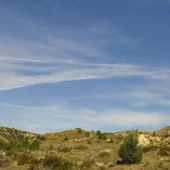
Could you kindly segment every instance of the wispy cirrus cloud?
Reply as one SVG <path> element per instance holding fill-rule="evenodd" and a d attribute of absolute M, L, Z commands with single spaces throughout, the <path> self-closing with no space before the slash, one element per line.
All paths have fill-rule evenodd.
<path fill-rule="evenodd" d="M 156 85 L 152 82 L 151 84 L 147 86 L 146 85 L 140 86 L 142 85 L 137 86 L 129 85 L 125 88 L 120 90 L 119 88 L 115 88 L 115 89 L 108 93 L 107 90 L 105 93 L 91 94 L 90 94 L 89 98 L 99 98 L 103 100 L 123 101 L 126 101 L 130 107 L 140 107 L 140 109 L 144 107 L 151 106 L 152 104 L 152 110 L 156 110 L 155 107 L 156 106 L 161 106 L 163 107 L 170 106 L 170 100 L 169 96 L 170 92 L 169 87 L 166 85 L 165 87 L 164 83 L 160 82 L 156 83 L 158 85 L 154 86 Z M 111 87 L 106 87 L 110 90 Z"/>
<path fill-rule="evenodd" d="M 13 111 L 8 113 L 11 118 L 7 120 L 2 116 L 1 123 L 8 121 L 13 127 L 20 128 L 19 126 L 22 126 L 22 128 L 35 132 L 35 127 L 37 132 L 42 133 L 55 131 L 67 130 L 73 128 L 79 127 L 88 130 L 97 130 L 101 129 L 106 130 L 108 127 L 114 131 L 118 129 L 136 129 L 139 127 L 144 129 L 157 127 L 161 127 L 165 125 L 168 125 L 169 121 L 170 115 L 166 115 L 166 113 L 158 112 L 141 112 L 136 110 L 118 109 L 103 110 L 102 112 L 86 108 L 72 109 L 59 105 L 51 105 L 40 107 L 33 107 L 13 105 L 5 103 L 0 103 L 1 107 L 10 107 Z M 18 125 L 17 121 L 20 121 L 20 124 Z M 48 125 L 50 121 L 50 128 Z M 48 112 L 48 117 L 46 116 Z"/>
<path fill-rule="evenodd" d="M 40 60 L 40 58 L 35 59 L 31 58 L 17 58 L 13 57 L 7 58 L 9 57 L 0 56 L 1 64 L 0 62 L 1 67 L 0 80 L 1 84 L 0 85 L 0 90 L 6 90 L 23 87 L 37 84 L 52 83 L 58 83 L 66 81 L 84 80 L 97 79 L 106 79 L 118 77 L 122 78 L 125 77 L 129 77 L 133 76 L 138 77 L 142 77 L 155 80 L 160 80 L 169 81 L 170 73 L 169 69 L 159 70 L 150 70 L 145 67 L 141 67 L 137 65 L 127 64 L 103 64 L 91 63 L 83 62 L 75 60 L 68 60 L 51 58 L 46 60 Z M 44 64 L 37 67 L 37 63 Z M 30 73 L 34 71 L 34 74 L 30 74 Z"/>
<path fill-rule="evenodd" d="M 107 64 L 110 62 L 105 61 L 104 63 L 98 58 L 105 56 L 104 50 L 101 46 L 101 42 L 103 42 L 107 39 L 107 35 L 112 37 L 108 39 L 110 44 L 116 44 L 120 46 L 126 46 L 135 44 L 140 39 L 134 39 L 125 35 L 120 31 L 115 29 L 112 31 L 113 26 L 111 21 L 106 22 L 98 22 L 93 25 L 91 23 L 77 35 L 76 32 L 69 31 L 69 37 L 66 29 L 63 31 L 67 36 L 57 36 L 62 30 L 57 30 L 56 37 L 46 33 L 43 38 L 34 41 L 14 38 L 6 38 L 0 41 L 0 48 L 1 52 L 0 57 L 0 90 L 9 90 L 38 84 L 57 83 L 68 81 L 99 79 L 111 79 L 117 77 L 121 78 L 126 77 L 141 77 L 154 80 L 161 80 L 168 81 L 170 77 L 170 70 L 166 69 L 159 69 L 155 68 L 151 69 L 134 64 L 118 63 Z M 100 35 L 101 41 L 99 44 L 98 42 L 93 34 Z M 95 60 L 96 56 L 99 60 Z M 104 39 L 103 35 L 106 36 Z"/>
<path fill-rule="evenodd" d="M 94 34 L 95 37 L 96 35 L 98 42 L 99 40 L 100 44 L 113 44 L 112 47 L 115 48 L 133 48 L 138 45 L 142 42 L 142 38 L 140 37 L 137 38 L 131 37 L 125 34 L 121 29 L 117 28 L 113 20 L 101 20 L 96 22 L 90 23 L 88 23 L 88 30 Z"/>
<path fill-rule="evenodd" d="M 1 81 L 0 90 L 4 90 L 22 87 L 36 84 L 49 83 L 57 83 L 65 81 L 81 80 L 92 79 L 97 79 L 113 77 L 118 76 L 124 76 L 130 74 L 128 75 L 134 74 L 132 73 L 136 71 L 132 68 L 124 68 L 124 70 L 121 70 L 121 68 L 118 68 L 113 66 L 113 68 L 102 67 L 94 68 L 88 68 L 80 69 L 82 68 L 74 69 L 70 69 L 66 71 L 61 70 L 47 74 L 47 73 L 39 75 L 33 75 L 35 76 L 20 74 L 22 73 L 17 73 L 18 70 L 13 71 L 9 72 L 5 72 L 0 74 Z M 129 73 L 126 72 L 128 71 Z"/>
<path fill-rule="evenodd" d="M 152 129 L 168 125 L 170 100 L 169 96 L 170 74 L 168 59 L 168 43 L 169 41 L 167 33 L 168 23 L 168 8 L 164 8 L 169 4 L 169 0 L 164 0 L 136 1 L 132 0 L 131 2 L 112 2 L 106 3 L 100 2 L 97 9 L 94 2 L 89 4 L 83 2 L 67 3 L 63 1 L 59 2 L 36 2 L 16 1 L 10 3 L 5 1 L 0 3 L 0 18 L 2 25 L 0 29 L 3 34 L 0 34 L 0 100 L 1 112 L 0 125 L 4 126 L 9 125 L 17 128 L 44 133 L 45 132 L 58 131 L 78 127 L 89 130 L 98 130 L 115 131 L 118 129 L 134 129 L 138 128 Z M 160 6 L 159 11 L 153 5 Z M 161 10 L 162 15 L 158 15 Z M 123 9 L 123 14 L 120 9 Z"/>
<path fill-rule="evenodd" d="M 155 92 L 147 90 L 142 90 L 136 89 L 136 91 L 125 92 L 125 94 L 121 97 L 123 97 L 125 101 L 127 99 L 131 100 L 131 104 L 132 102 L 134 106 L 141 106 L 139 107 L 143 106 L 154 105 L 159 105 L 170 106 L 170 100 L 165 98 L 167 97 L 162 93 Z"/>

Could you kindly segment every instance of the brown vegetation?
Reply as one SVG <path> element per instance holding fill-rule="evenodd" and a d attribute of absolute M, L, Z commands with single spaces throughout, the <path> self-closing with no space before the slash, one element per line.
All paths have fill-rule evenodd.
<path fill-rule="evenodd" d="M 157 131 L 139 131 L 139 145 L 142 145 L 143 153 L 143 158 L 141 162 L 136 164 L 124 165 L 120 165 L 116 164 L 119 159 L 118 152 L 119 148 L 127 134 L 128 131 L 123 131 L 115 133 L 101 133 L 100 131 L 94 132 L 95 131 L 88 132 L 79 128 L 71 130 L 60 132 L 54 133 L 50 133 L 43 135 L 23 131 L 14 129 L 15 128 L 0 127 L 0 150 L 4 150 L 6 154 L 4 155 L 0 154 L 0 169 L 37 170 L 35 169 L 43 170 L 47 169 L 72 170 L 84 169 L 95 170 L 165 170 L 170 170 L 170 128 L 169 126 Z M 61 146 L 61 150 L 57 149 Z"/>

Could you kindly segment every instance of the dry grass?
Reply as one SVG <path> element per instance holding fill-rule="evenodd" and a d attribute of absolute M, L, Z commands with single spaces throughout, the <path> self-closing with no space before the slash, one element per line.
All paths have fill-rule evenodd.
<path fill-rule="evenodd" d="M 2 165 L 1 169 L 14 170 L 44 170 L 48 168 L 43 166 L 43 160 L 50 156 L 58 157 L 73 163 L 75 165 L 74 170 L 82 169 L 101 170 L 170 170 L 170 151 L 169 146 L 160 146 L 164 144 L 164 139 L 167 143 L 169 137 L 167 131 L 161 130 L 153 135 L 162 136 L 161 132 L 163 132 L 167 137 L 162 138 L 162 141 L 156 145 L 147 146 L 146 151 L 144 154 L 142 162 L 138 164 L 128 165 L 116 165 L 118 158 L 117 152 L 125 134 L 125 132 L 121 132 L 114 134 L 104 134 L 108 140 L 99 139 L 99 136 L 94 132 L 87 132 L 78 128 L 76 129 L 53 134 L 46 134 L 45 136 L 46 140 L 41 140 L 40 149 L 36 151 L 32 151 L 29 157 L 23 165 L 17 165 L 17 158 L 19 154 L 22 154 L 22 150 L 18 150 L 17 153 L 7 156 L 1 160 L 8 163 L 4 168 Z M 64 150 L 60 151 L 57 149 L 61 145 Z M 113 143 L 109 143 L 109 139 L 113 139 Z M 149 132 L 148 134 L 152 135 L 154 132 Z M 8 132 L 12 133 L 12 130 L 8 130 Z M 15 134 L 18 134 L 16 130 L 15 129 Z M 3 127 L 3 131 L 7 133 Z M 143 133 L 147 134 L 147 132 L 139 132 Z M 71 146 L 72 149 L 68 148 Z M 67 136 L 67 140 L 65 140 Z"/>

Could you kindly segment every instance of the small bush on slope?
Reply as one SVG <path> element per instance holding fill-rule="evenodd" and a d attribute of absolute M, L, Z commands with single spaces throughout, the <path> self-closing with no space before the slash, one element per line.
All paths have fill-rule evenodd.
<path fill-rule="evenodd" d="M 122 143 L 118 152 L 119 157 L 122 159 L 122 163 L 124 164 L 128 164 L 137 163 L 141 161 L 142 159 L 143 154 L 142 150 L 140 146 L 138 146 L 139 141 L 138 140 L 138 131 L 136 130 L 137 131 L 132 131 L 128 133 L 128 134 L 124 140 L 124 143 Z"/>

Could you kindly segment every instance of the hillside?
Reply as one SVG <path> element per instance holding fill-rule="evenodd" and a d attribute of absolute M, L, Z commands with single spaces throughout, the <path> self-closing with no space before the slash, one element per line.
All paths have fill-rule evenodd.
<path fill-rule="evenodd" d="M 155 144 L 156 145 L 165 145 L 170 146 L 170 126 L 168 126 L 166 127 L 156 131 L 139 131 L 139 144 L 144 146 L 149 145 Z M 77 128 L 73 130 L 69 130 L 55 133 L 49 133 L 45 134 L 45 138 L 49 140 L 60 140 L 62 141 L 66 139 L 64 138 L 68 138 L 69 141 L 81 141 L 93 139 L 94 140 L 99 137 L 98 136 L 95 132 L 88 132 L 79 128 Z M 126 135 L 128 131 L 119 131 L 121 132 L 111 133 L 104 133 L 102 134 L 107 136 L 106 142 L 107 141 L 108 141 L 112 138 L 118 140 L 122 138 Z"/>
<path fill-rule="evenodd" d="M 0 126 L 0 139 L 5 141 L 7 142 L 11 140 L 19 140 L 25 138 L 31 139 L 35 139 L 36 138 L 38 134 L 31 132 L 24 131 L 15 129 L 16 128 L 12 128 L 4 127 Z"/>
<path fill-rule="evenodd" d="M 142 145 L 144 154 L 142 162 L 140 164 L 126 165 L 117 165 L 116 163 L 119 158 L 117 153 L 121 143 L 123 142 L 124 138 L 127 134 L 128 130 L 114 133 L 103 133 L 100 131 L 86 131 L 82 129 L 78 128 L 54 133 L 47 133 L 43 135 L 38 134 L 6 127 L 0 127 L 0 150 L 5 150 L 5 155 L 0 154 L 0 168 L 3 169 L 31 170 L 38 170 L 53 169 L 52 166 L 54 163 L 56 167 L 56 162 L 61 163 L 61 167 L 65 162 L 71 162 L 70 166 L 74 163 L 74 170 L 83 169 L 109 170 L 113 169 L 118 170 L 139 170 L 137 169 L 144 170 L 144 169 L 151 170 L 170 170 L 170 126 L 168 126 L 156 131 L 139 131 L 139 144 Z M 57 149 L 61 146 L 61 150 Z M 27 151 L 29 148 L 29 152 Z M 51 163 L 47 162 L 50 161 Z"/>

